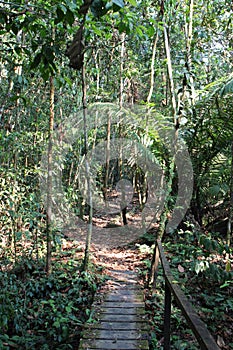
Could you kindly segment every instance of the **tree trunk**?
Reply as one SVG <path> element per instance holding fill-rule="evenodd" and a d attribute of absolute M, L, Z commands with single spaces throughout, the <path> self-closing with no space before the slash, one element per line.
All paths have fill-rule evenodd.
<path fill-rule="evenodd" d="M 190 0 L 189 3 L 189 17 L 186 21 L 186 63 L 187 69 L 189 73 L 189 81 L 191 89 L 191 94 L 190 101 L 192 106 L 194 105 L 195 99 L 195 94 L 194 81 L 193 76 L 191 71 L 192 67 L 191 47 L 192 43 L 193 35 L 193 16 L 194 4 L 194 0 Z"/>
<path fill-rule="evenodd" d="M 121 110 L 123 106 L 123 101 L 124 81 L 123 77 L 124 69 L 124 63 L 125 43 L 125 33 L 122 33 L 122 40 L 120 58 L 120 86 L 119 103 Z M 127 216 L 126 218 L 127 209 L 125 206 L 125 194 L 124 185 L 122 188 L 122 206 L 121 211 L 123 224 L 127 226 Z M 123 150 L 121 146 L 119 160 L 119 165 L 120 179 L 124 178 L 123 177 Z M 123 135 L 122 134 L 122 126 L 120 122 L 119 125 L 119 135 L 120 139 Z"/>
<path fill-rule="evenodd" d="M 173 76 L 173 72 L 171 59 L 170 50 L 170 46 L 167 29 L 166 25 L 164 25 L 164 40 L 167 63 L 167 66 L 169 82 L 171 98 L 171 102 L 173 113 L 174 124 L 176 129 L 178 128 L 178 121 L 176 117 L 177 115 L 177 105 L 176 100 L 174 83 Z"/>
<path fill-rule="evenodd" d="M 159 35 L 159 31 L 157 30 L 156 36 L 154 41 L 152 53 L 151 65 L 150 82 L 150 88 L 147 99 L 147 104 L 149 105 L 150 103 L 154 88 L 154 78 L 155 72 L 154 67 L 155 61 L 156 51 Z"/>
<path fill-rule="evenodd" d="M 108 116 L 107 127 L 107 136 L 106 153 L 106 168 L 104 182 L 103 195 L 104 193 L 104 199 L 107 200 L 107 193 L 109 178 L 109 174 L 110 166 L 109 168 L 110 162 L 110 150 L 111 132 L 111 116 L 109 112 Z"/>
<path fill-rule="evenodd" d="M 162 239 L 164 232 L 168 216 L 168 203 L 170 194 L 172 190 L 172 185 L 174 177 L 175 171 L 175 162 L 176 148 L 176 144 L 178 137 L 179 121 L 177 117 L 177 105 L 175 91 L 173 76 L 172 62 L 171 59 L 170 50 L 170 46 L 167 29 L 166 25 L 164 25 L 164 43 L 167 62 L 168 79 L 169 83 L 171 99 L 171 102 L 173 118 L 175 130 L 174 149 L 174 154 L 171 160 L 169 171 L 169 177 L 167 185 L 167 189 L 166 200 L 164 206 L 164 210 L 162 215 L 161 216 L 160 225 L 158 235 L 158 239 Z"/>
<path fill-rule="evenodd" d="M 145 134 L 147 135 L 148 133 L 148 129 L 149 123 L 148 119 L 150 114 L 150 103 L 154 88 L 154 77 L 155 71 L 154 69 L 156 52 L 157 44 L 159 36 L 159 32 L 158 29 L 154 41 L 152 53 L 151 63 L 150 82 L 150 89 L 147 98 L 147 106 L 146 123 Z M 142 206 L 146 204 L 147 200 L 148 192 L 147 194 L 148 175 L 148 171 L 145 171 L 143 178 L 142 191 L 142 195 L 141 204 Z M 144 231 L 146 231 L 145 221 L 143 221 L 142 224 Z M 145 159 L 145 162 L 147 162 L 147 159 Z M 147 158 L 147 154 L 146 152 L 146 156 Z"/>
<path fill-rule="evenodd" d="M 46 221 L 47 243 L 46 268 L 46 271 L 48 275 L 51 271 L 51 249 L 52 231 L 51 227 L 52 205 L 52 161 L 53 155 L 52 151 L 53 141 L 54 116 L 54 99 L 55 91 L 54 82 L 54 78 L 52 75 L 50 78 L 50 106 L 49 129 L 49 136 L 48 155 L 48 159 L 47 182 L 47 208 Z"/>
<path fill-rule="evenodd" d="M 83 271 L 87 270 L 89 262 L 90 250 L 92 234 L 93 218 L 92 197 L 91 182 L 89 164 L 87 157 L 85 157 L 85 169 L 86 175 L 87 193 L 89 201 L 89 209 L 88 230 L 86 240 L 86 244 L 84 257 L 83 264 Z M 85 155 L 87 155 L 88 147 L 88 143 L 87 122 L 87 109 L 86 90 L 87 92 L 86 84 L 85 67 L 83 64 L 82 69 L 82 100 L 83 110 L 84 132 L 84 151 Z"/>
<path fill-rule="evenodd" d="M 227 229 L 227 244 L 229 247 L 231 243 L 232 233 L 232 226 L 233 208 L 233 142 L 232 140 L 231 147 L 231 165 L 230 182 L 230 202 L 229 213 Z"/>

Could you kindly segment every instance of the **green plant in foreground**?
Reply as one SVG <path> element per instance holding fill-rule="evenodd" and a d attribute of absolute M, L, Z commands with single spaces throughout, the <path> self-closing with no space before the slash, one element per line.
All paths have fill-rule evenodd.
<path fill-rule="evenodd" d="M 23 350 L 40 349 L 60 349 L 72 349 L 77 347 L 82 326 L 86 321 L 93 322 L 92 312 L 90 306 L 93 300 L 93 297 L 98 285 L 101 281 L 102 277 L 94 271 L 79 272 L 79 269 L 75 268 L 76 262 L 72 263 L 71 262 L 58 266 L 54 265 L 54 271 L 48 276 L 44 273 L 43 269 L 36 269 L 17 276 L 14 272 L 14 268 L 11 272 L 0 273 L 1 292 L 0 293 L 0 325 L 1 329 L 0 338 L 0 349 L 9 349 L 16 347 Z"/>

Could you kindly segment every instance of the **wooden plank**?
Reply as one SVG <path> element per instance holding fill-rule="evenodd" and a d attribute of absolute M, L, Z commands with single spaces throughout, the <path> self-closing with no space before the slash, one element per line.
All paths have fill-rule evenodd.
<path fill-rule="evenodd" d="M 96 343 L 87 341 L 83 341 L 81 344 L 81 349 L 90 350 L 92 349 L 107 350 L 148 350 L 148 341 L 146 340 L 97 340 Z"/>
<path fill-rule="evenodd" d="M 121 315 L 107 314 L 103 314 L 101 318 L 102 321 L 109 322 L 136 322 L 143 321 L 143 317 L 141 315 L 129 314 Z"/>
<path fill-rule="evenodd" d="M 114 282 L 116 283 L 111 283 L 111 286 L 114 292 L 114 290 L 120 290 L 118 289 L 122 290 L 124 289 L 137 290 L 139 289 L 137 283 L 133 284 L 131 282 L 131 284 L 120 282 Z"/>
<path fill-rule="evenodd" d="M 99 339 L 104 340 L 109 339 L 116 340 L 114 339 L 123 340 L 127 340 L 144 339 L 148 336 L 145 332 L 140 334 L 140 330 L 138 329 L 103 329 L 102 328 L 101 333 L 99 329 L 95 329 L 90 333 L 92 334 L 87 334 L 86 333 L 85 338 L 92 339 Z"/>
<path fill-rule="evenodd" d="M 110 322 L 102 321 L 102 320 L 94 327 L 97 329 L 121 330 L 125 330 L 125 323 L 119 322 Z M 136 322 L 138 323 L 133 322 L 129 322 L 127 325 L 127 329 L 130 330 L 137 330 L 139 333 L 140 331 L 141 330 L 146 330 L 148 326 L 147 325 L 144 321 Z"/>
<path fill-rule="evenodd" d="M 143 299 L 141 291 L 124 290 L 120 290 L 120 291 L 106 295 L 105 299 L 106 301 L 125 302 L 135 302 L 142 301 Z"/>
<path fill-rule="evenodd" d="M 131 276 L 137 277 L 136 273 L 134 271 L 128 270 L 121 270 L 113 269 L 115 270 L 110 270 L 111 274 L 120 275 L 126 276 L 130 276 L 133 277 Z"/>
<path fill-rule="evenodd" d="M 128 308 L 130 309 L 122 308 L 114 308 L 110 307 L 108 308 L 102 308 L 101 311 L 101 315 L 119 315 L 117 316 L 124 315 L 134 315 L 136 317 L 139 312 L 137 314 L 137 310 L 134 308 Z"/>
<path fill-rule="evenodd" d="M 127 308 L 121 307 L 117 307 L 119 308 L 114 307 L 114 303 L 113 305 L 112 302 L 108 308 L 105 304 L 101 309 L 101 314 L 105 314 L 120 315 L 141 315 L 145 314 L 145 312 L 144 308 L 140 307 L 139 309 L 135 304 L 134 307 L 128 308 L 128 305 Z"/>
<path fill-rule="evenodd" d="M 106 308 L 110 307 L 114 305 L 114 308 L 121 308 L 124 304 L 122 302 L 118 302 L 118 301 L 113 302 L 109 300 L 105 300 L 104 304 L 100 307 L 105 308 L 106 306 Z M 138 308 L 143 308 L 143 310 L 145 306 L 143 302 L 139 301 L 135 301 L 131 302 L 124 303 L 128 305 L 127 306 L 128 310 L 129 308 L 133 308 L 137 307 Z"/>
<path fill-rule="evenodd" d="M 112 289 L 111 294 L 115 295 L 114 294 L 125 296 L 123 295 L 130 295 L 134 296 L 136 292 L 136 295 L 141 297 L 142 299 L 143 295 L 142 290 L 138 288 L 134 289 L 126 288 L 127 289 L 122 288 L 122 289 L 120 288 L 118 289 L 113 290 Z"/>
<path fill-rule="evenodd" d="M 128 282 L 126 283 L 132 282 L 134 283 L 138 281 L 138 279 L 136 275 L 137 274 L 131 274 L 119 273 L 112 271 L 111 274 L 112 278 L 116 280 L 118 280 L 124 282 Z"/>
<path fill-rule="evenodd" d="M 122 286 L 124 285 L 129 286 L 138 287 L 138 282 L 135 278 L 135 280 L 133 279 L 126 280 L 119 278 L 120 279 L 113 277 L 115 278 L 111 281 L 113 285 L 118 285 Z"/>
<path fill-rule="evenodd" d="M 136 295 L 124 295 L 112 294 L 107 296 L 106 301 L 122 303 L 129 303 L 140 302 L 141 300 L 140 298 L 135 296 Z"/>

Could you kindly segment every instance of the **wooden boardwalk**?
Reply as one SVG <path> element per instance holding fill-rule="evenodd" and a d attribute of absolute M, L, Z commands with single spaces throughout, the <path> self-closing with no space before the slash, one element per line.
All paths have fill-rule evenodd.
<path fill-rule="evenodd" d="M 139 285 L 135 272 L 131 271 L 123 271 L 113 270 L 111 273 L 112 277 L 108 284 L 109 291 L 106 294 L 103 301 L 100 305 L 94 302 L 94 307 L 96 311 L 97 322 L 85 330 L 79 347 L 80 350 L 92 350 L 90 349 L 113 350 L 117 349 L 126 350 L 149 350 L 147 327 L 147 322 L 144 309 L 143 292 Z"/>

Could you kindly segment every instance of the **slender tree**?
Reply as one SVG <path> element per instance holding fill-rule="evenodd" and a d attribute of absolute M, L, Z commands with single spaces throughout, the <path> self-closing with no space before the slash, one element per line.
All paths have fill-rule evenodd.
<path fill-rule="evenodd" d="M 124 100 L 124 67 L 125 47 L 125 37 L 126 37 L 125 33 L 121 33 L 121 41 L 120 62 L 120 83 L 119 104 L 121 110 L 123 108 Z M 125 225 L 127 225 L 127 218 L 126 216 L 127 210 L 125 202 L 126 197 L 125 193 L 125 189 L 123 185 L 121 189 L 122 190 L 121 195 L 121 211 L 123 223 Z M 120 150 L 119 163 L 120 179 L 124 178 L 123 177 L 123 150 L 121 146 Z M 119 136 L 123 138 L 122 131 L 122 124 L 120 120 L 119 127 Z"/>
<path fill-rule="evenodd" d="M 109 179 L 110 161 L 110 150 L 111 132 L 111 115 L 112 114 L 108 113 L 107 126 L 107 134 L 106 151 L 106 167 L 104 181 L 104 187 L 103 189 L 104 199 L 107 200 L 107 192 Z"/>
<path fill-rule="evenodd" d="M 55 94 L 54 77 L 50 75 L 50 108 L 49 125 L 49 129 L 48 152 L 48 158 L 47 165 L 48 163 L 47 180 L 47 204 L 46 221 L 47 243 L 46 267 L 46 269 L 48 275 L 51 271 L 51 251 L 52 231 L 52 226 L 51 228 L 52 220 L 52 190 L 53 182 L 52 184 L 53 172 L 52 164 L 53 162 L 53 141 L 54 119 L 54 98 Z"/>
<path fill-rule="evenodd" d="M 231 147 L 231 163 L 230 180 L 230 198 L 229 213 L 228 217 L 227 234 L 227 245 L 230 246 L 232 238 L 232 228 L 233 210 L 233 142 L 232 140 Z"/>
<path fill-rule="evenodd" d="M 84 257 L 83 264 L 83 269 L 84 271 L 88 268 L 90 252 L 91 240 L 92 236 L 93 222 L 93 216 L 92 195 L 91 182 L 89 165 L 89 161 L 87 156 L 85 158 L 85 168 L 86 178 L 87 194 L 89 201 L 89 211 L 88 226 L 88 230 L 86 238 L 86 244 Z M 83 63 L 82 68 L 82 105 L 83 109 L 84 133 L 84 154 L 87 155 L 88 148 L 88 142 L 87 121 L 87 88 L 86 83 L 85 66 Z"/>

